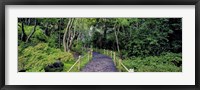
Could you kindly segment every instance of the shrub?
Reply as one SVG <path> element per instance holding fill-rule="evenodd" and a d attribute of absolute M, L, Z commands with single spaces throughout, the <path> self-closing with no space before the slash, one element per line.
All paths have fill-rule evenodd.
<path fill-rule="evenodd" d="M 62 61 L 60 62 L 65 62 L 74 60 L 73 56 L 72 54 L 67 52 L 63 52 L 59 49 L 57 49 L 49 47 L 47 43 L 40 43 L 35 46 L 30 46 L 26 48 L 22 51 L 22 50 L 19 45 L 19 49 L 20 48 L 18 52 L 20 52 L 19 57 L 18 70 L 25 69 L 28 71 L 33 72 L 44 71 L 44 67 L 50 64 L 53 64 L 56 60 L 60 59 Z"/>
<path fill-rule="evenodd" d="M 72 48 L 74 51 L 80 54 L 85 54 L 83 53 L 86 51 L 82 50 L 83 44 L 79 41 L 75 40 Z"/>
<path fill-rule="evenodd" d="M 179 54 L 173 53 L 164 53 L 159 56 L 154 56 L 144 57 L 128 58 L 130 59 L 123 60 L 124 65 L 128 67 L 126 68 L 132 69 L 133 67 L 135 71 L 138 72 L 181 72 L 182 70 L 182 56 L 180 52 Z M 181 65 L 178 65 L 179 64 Z"/>

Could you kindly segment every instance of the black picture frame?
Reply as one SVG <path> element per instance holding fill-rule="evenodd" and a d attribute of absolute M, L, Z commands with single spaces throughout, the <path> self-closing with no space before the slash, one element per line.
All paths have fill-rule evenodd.
<path fill-rule="evenodd" d="M 200 57 L 199 53 L 200 37 L 200 0 L 1 0 L 0 3 L 0 54 L 0 86 L 1 90 L 35 90 L 33 89 L 42 90 L 76 90 L 80 89 L 91 90 L 119 90 L 148 90 L 146 89 L 158 90 L 162 89 L 163 90 L 189 90 L 200 89 L 200 81 L 199 76 L 200 70 L 199 72 L 200 61 L 199 63 Z M 5 47 L 5 6 L 7 5 L 195 5 L 195 85 L 77 85 L 55 85 L 57 86 L 51 85 L 5 85 Z"/>

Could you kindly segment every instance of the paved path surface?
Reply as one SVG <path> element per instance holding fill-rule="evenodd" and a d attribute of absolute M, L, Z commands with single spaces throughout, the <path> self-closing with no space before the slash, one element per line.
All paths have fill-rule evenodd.
<path fill-rule="evenodd" d="M 114 63 L 111 58 L 105 55 L 101 54 L 97 52 L 93 52 L 93 57 L 91 61 L 80 71 L 85 72 L 118 72 L 114 64 Z"/>

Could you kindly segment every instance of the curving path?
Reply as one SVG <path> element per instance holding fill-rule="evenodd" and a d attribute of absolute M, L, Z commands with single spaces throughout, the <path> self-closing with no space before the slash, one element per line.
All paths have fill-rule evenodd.
<path fill-rule="evenodd" d="M 97 52 L 93 52 L 93 57 L 91 61 L 80 71 L 83 72 L 118 72 L 116 68 L 112 59 L 112 58 L 109 57 L 105 55 L 101 54 Z"/>

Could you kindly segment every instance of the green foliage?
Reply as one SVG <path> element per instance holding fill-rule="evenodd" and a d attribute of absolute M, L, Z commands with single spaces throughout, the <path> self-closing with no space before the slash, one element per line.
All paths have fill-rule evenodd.
<path fill-rule="evenodd" d="M 22 50 L 21 46 L 17 47 L 20 49 L 18 49 L 20 53 L 19 54 L 18 68 L 19 70 L 23 69 L 27 69 L 28 72 L 40 72 L 44 71 L 44 68 L 46 65 L 54 63 L 58 58 L 59 60 L 60 58 L 61 62 L 66 62 L 74 60 L 73 55 L 71 53 L 63 52 L 61 50 L 49 47 L 47 43 L 39 43 L 38 45 L 34 46 L 30 46 L 26 48 L 22 51 L 19 50 Z"/>
<path fill-rule="evenodd" d="M 99 52 L 104 53 L 103 49 L 111 51 L 116 52 L 117 59 L 121 58 L 124 59 L 123 62 L 125 64 L 130 68 L 135 68 L 136 71 L 141 72 L 178 72 L 182 71 L 182 65 L 178 65 L 182 62 L 182 55 L 179 53 L 182 53 L 182 18 L 73 18 L 74 22 L 68 27 L 70 28 L 67 32 L 66 38 L 72 40 L 72 48 L 70 45 L 71 52 L 76 53 L 83 56 L 83 62 L 81 63 L 81 67 L 88 63 L 87 56 L 87 52 L 83 50 L 82 51 L 83 47 L 90 47 L 99 48 Z M 51 64 L 57 59 L 61 59 L 64 64 L 64 71 L 68 71 L 68 70 L 75 62 L 73 55 L 69 52 L 67 53 L 62 51 L 63 49 L 63 36 L 68 23 L 71 18 L 18 18 L 18 53 L 19 57 L 18 70 L 26 69 L 30 72 L 40 72 L 44 71 L 44 66 Z M 34 33 L 30 38 L 28 44 L 25 40 L 22 33 L 22 23 L 23 23 L 26 36 L 30 35 L 35 25 L 34 21 L 37 20 L 37 25 L 36 29 Z M 78 71 L 77 68 L 72 71 Z M 117 46 L 119 46 L 119 50 L 118 52 Z"/>
<path fill-rule="evenodd" d="M 80 54 L 84 54 L 85 52 L 86 51 L 82 50 L 83 45 L 82 42 L 81 42 L 77 40 L 75 40 L 73 44 L 73 48 L 72 49 L 76 52 Z"/>
<path fill-rule="evenodd" d="M 123 58 L 132 57 L 144 57 L 154 55 L 159 55 L 164 52 L 169 52 L 169 51 L 177 53 L 180 53 L 182 49 L 182 41 L 181 37 L 182 37 L 181 23 L 181 19 L 179 18 L 127 18 L 103 18 L 100 20 L 98 20 L 99 22 L 95 28 L 92 38 L 93 44 L 96 47 L 108 49 L 116 50 L 117 47 L 116 42 L 116 38 L 114 33 L 115 29 L 119 28 L 119 30 L 116 30 L 118 38 L 119 43 L 119 47 L 121 51 Z"/>
<path fill-rule="evenodd" d="M 58 48 L 58 40 L 57 35 L 50 35 L 52 36 L 48 37 L 47 43 L 48 43 L 50 47 L 57 48 Z"/>
<path fill-rule="evenodd" d="M 71 68 L 74 63 L 75 63 L 75 61 L 69 61 L 64 63 L 64 67 L 62 72 L 68 72 L 69 69 Z M 75 67 L 75 70 L 77 70 L 77 67 Z M 74 70 L 74 69 L 73 69 Z M 75 72 L 75 71 L 74 72 Z"/>
<path fill-rule="evenodd" d="M 182 64 L 182 56 L 180 52 L 180 54 L 172 53 L 163 53 L 162 55 L 158 56 L 151 56 L 142 58 L 142 57 L 133 58 L 131 59 L 132 58 L 125 60 L 123 60 L 124 65 L 128 67 L 126 68 L 132 69 L 130 68 L 134 68 L 135 72 L 181 72 L 182 70 L 182 65 L 178 66 L 175 64 L 173 63 L 175 62 L 181 64 Z"/>
<path fill-rule="evenodd" d="M 35 32 L 31 38 L 31 42 L 33 43 L 46 42 L 48 37 L 45 35 L 43 33 L 42 29 L 39 28 L 41 27 L 36 27 L 36 31 Z M 30 35 L 31 31 L 33 30 L 34 26 L 29 26 L 25 25 L 24 27 L 25 33 L 26 35 Z M 22 30 L 21 23 L 18 24 L 21 26 L 18 26 L 18 36 L 21 36 L 22 32 Z M 18 37 L 19 39 L 20 41 L 20 37 Z"/>

